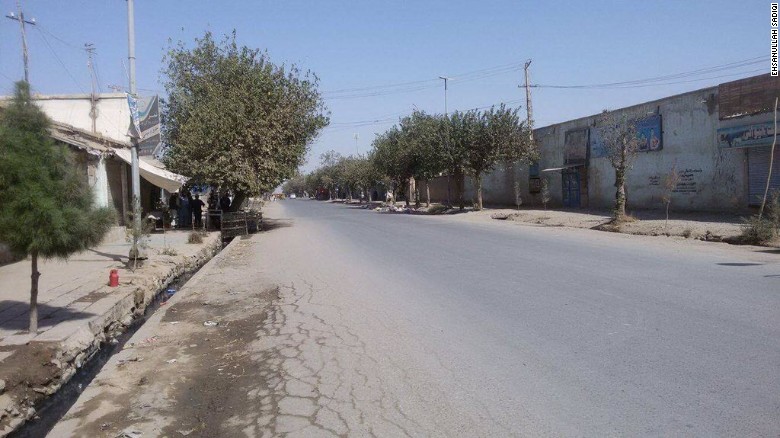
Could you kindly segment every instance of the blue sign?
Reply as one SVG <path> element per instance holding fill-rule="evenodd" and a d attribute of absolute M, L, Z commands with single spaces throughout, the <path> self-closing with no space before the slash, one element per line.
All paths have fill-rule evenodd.
<path fill-rule="evenodd" d="M 719 147 L 724 148 L 739 148 L 763 146 L 771 145 L 775 135 L 773 121 L 764 123 L 725 128 L 721 128 L 717 130 L 717 135 Z"/>
<path fill-rule="evenodd" d="M 637 133 L 637 137 L 640 141 L 637 150 L 646 152 L 653 151 L 658 151 L 663 148 L 662 137 L 662 127 L 661 114 L 637 120 L 635 123 Z M 599 158 L 606 157 L 607 153 L 601 137 L 599 128 L 595 127 L 590 127 L 590 158 Z"/>

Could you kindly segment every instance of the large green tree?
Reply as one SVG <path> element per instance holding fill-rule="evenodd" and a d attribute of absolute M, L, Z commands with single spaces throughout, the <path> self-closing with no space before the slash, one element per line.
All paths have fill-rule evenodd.
<path fill-rule="evenodd" d="M 98 244 L 114 221 L 113 211 L 105 208 L 95 208 L 93 195 L 84 176 L 79 173 L 68 148 L 55 145 L 48 132 L 49 120 L 31 100 L 28 83 L 18 82 L 16 86 L 14 101 L 0 114 L 0 240 L 7 244 L 13 252 L 22 255 L 29 255 L 31 260 L 30 318 L 29 329 L 32 334 L 38 331 L 37 305 L 39 272 L 38 263 L 41 258 L 66 258 L 73 253 Z"/>
<path fill-rule="evenodd" d="M 217 43 L 209 31 L 190 48 L 181 42 L 166 55 L 165 86 L 169 96 L 163 106 L 163 134 L 170 147 L 164 161 L 171 170 L 191 177 L 194 181 L 213 184 L 233 191 L 239 200 L 232 205 L 238 207 L 246 196 L 254 196 L 272 190 L 285 180 L 294 176 L 303 162 L 309 144 L 329 122 L 318 86 L 319 80 L 313 73 L 300 71 L 295 65 L 287 67 L 274 64 L 265 52 L 236 44 L 236 32 Z"/>

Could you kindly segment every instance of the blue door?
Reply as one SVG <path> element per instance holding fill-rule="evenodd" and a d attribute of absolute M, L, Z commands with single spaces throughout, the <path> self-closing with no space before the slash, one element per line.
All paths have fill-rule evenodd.
<path fill-rule="evenodd" d="M 562 173 L 562 190 L 563 206 L 569 208 L 580 208 L 580 179 L 578 170 L 569 170 Z"/>

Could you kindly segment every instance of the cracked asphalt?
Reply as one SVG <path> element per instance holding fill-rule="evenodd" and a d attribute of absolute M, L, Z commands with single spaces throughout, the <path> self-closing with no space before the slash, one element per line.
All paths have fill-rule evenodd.
<path fill-rule="evenodd" d="M 780 267 L 777 253 L 674 239 L 622 235 L 584 230 L 530 227 L 498 222 L 480 223 L 458 218 L 381 214 L 344 205 L 298 200 L 270 204 L 264 213 L 273 229 L 241 242 L 190 282 L 158 321 L 151 321 L 134 338 L 138 342 L 163 332 L 168 334 L 146 352 L 138 346 L 114 357 L 50 436 L 113 436 L 137 431 L 145 436 L 377 436 L 503 437 L 507 436 L 777 436 L 780 432 Z M 221 324 L 209 330 L 199 323 L 209 315 Z M 143 361 L 127 362 L 131 354 L 142 355 Z M 163 361 L 177 356 L 176 369 Z"/>

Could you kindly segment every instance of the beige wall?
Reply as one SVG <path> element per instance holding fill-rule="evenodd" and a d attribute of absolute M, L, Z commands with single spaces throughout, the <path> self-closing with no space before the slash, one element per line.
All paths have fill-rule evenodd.
<path fill-rule="evenodd" d="M 658 112 L 662 118 L 663 147 L 661 151 L 639 152 L 627 179 L 628 208 L 647 209 L 662 208 L 663 181 L 673 167 L 682 172 L 693 189 L 687 192 L 672 193 L 672 208 L 678 210 L 738 210 L 747 208 L 747 170 L 745 150 L 723 150 L 717 146 L 716 134 L 719 124 L 717 106 L 717 86 L 617 110 L 640 116 Z M 530 194 L 528 188 L 528 164 L 511 167 L 499 166 L 483 179 L 484 202 L 489 205 L 513 205 L 515 197 L 513 186 L 516 178 L 520 182 L 523 205 L 541 205 L 539 194 Z M 594 124 L 596 115 L 535 129 L 535 138 L 539 146 L 540 169 L 561 167 L 564 163 L 563 150 L 565 133 L 569 130 L 587 128 Z M 606 158 L 590 158 L 587 168 L 587 196 L 582 197 L 583 207 L 600 208 L 611 208 L 615 200 L 614 171 Z M 560 171 L 540 173 L 548 182 L 552 206 L 562 206 L 562 176 Z M 432 182 L 432 197 L 438 201 L 446 199 L 446 177 L 441 177 Z M 475 199 L 473 185 L 469 177 L 466 184 L 466 200 Z"/>

